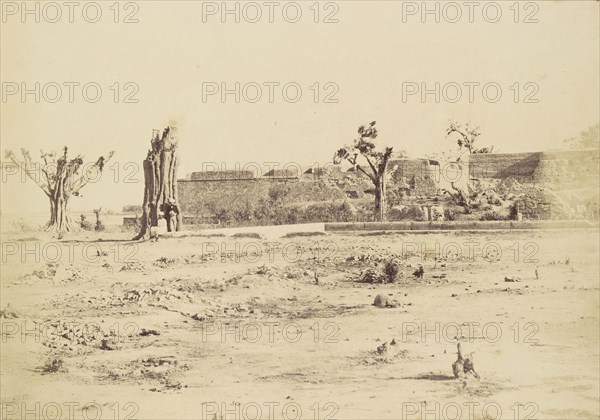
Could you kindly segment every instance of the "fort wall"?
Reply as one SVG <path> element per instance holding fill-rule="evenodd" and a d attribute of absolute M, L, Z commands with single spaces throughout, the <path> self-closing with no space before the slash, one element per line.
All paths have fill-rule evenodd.
<path fill-rule="evenodd" d="M 441 166 L 437 162 L 427 159 L 392 159 L 388 166 L 389 174 L 388 189 L 402 189 L 406 196 L 430 197 L 439 193 L 441 189 L 448 188 L 448 179 L 459 178 L 457 186 L 473 179 L 505 179 L 514 178 L 520 182 L 541 184 L 553 189 L 562 189 L 571 187 L 598 188 L 600 181 L 600 150 L 566 150 L 525 153 L 476 154 L 465 157 L 460 165 L 450 164 Z M 200 172 L 192 173 L 189 178 L 178 180 L 179 200 L 182 212 L 186 215 L 209 216 L 225 208 L 233 212 L 251 207 L 261 199 L 268 199 L 270 190 L 275 186 L 286 187 L 286 204 L 327 201 L 371 199 L 374 188 L 372 182 L 361 172 L 322 168 L 318 171 L 308 170 L 301 174 L 278 173 L 257 177 L 250 171 Z"/>

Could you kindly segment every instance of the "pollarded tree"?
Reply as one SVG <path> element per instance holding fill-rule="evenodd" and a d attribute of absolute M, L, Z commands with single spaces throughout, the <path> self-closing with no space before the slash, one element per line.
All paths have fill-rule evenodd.
<path fill-rule="evenodd" d="M 22 170 L 41 188 L 48 197 L 50 202 L 50 220 L 47 226 L 48 231 L 60 234 L 78 229 L 77 224 L 72 221 L 68 209 L 68 204 L 71 197 L 80 195 L 80 190 L 91 180 L 96 180 L 99 174 L 103 169 L 106 162 L 113 156 L 114 152 L 110 152 L 106 157 L 100 156 L 94 164 L 84 164 L 83 156 L 79 155 L 71 160 L 68 156 L 68 148 L 64 146 L 63 153 L 59 158 L 57 152 L 47 152 L 41 151 L 41 158 L 44 162 L 33 162 L 29 151 L 21 149 L 23 160 L 19 161 L 14 152 L 7 150 L 4 155 Z"/>
<path fill-rule="evenodd" d="M 154 130 L 150 149 L 143 163 L 145 183 L 144 197 L 142 206 L 141 229 L 135 239 L 149 238 L 150 234 L 150 227 L 158 225 L 159 218 L 166 218 L 168 231 L 179 231 L 181 227 L 181 215 L 179 208 L 177 186 L 177 172 L 179 160 L 177 131 L 176 127 L 167 127 L 163 131 L 161 136 L 160 130 Z"/>
<path fill-rule="evenodd" d="M 386 204 L 386 168 L 393 151 L 393 147 L 385 147 L 383 151 L 376 151 L 375 139 L 378 137 L 378 132 L 375 126 L 376 122 L 374 121 L 366 126 L 361 126 L 357 129 L 359 135 L 352 144 L 339 149 L 334 156 L 334 163 L 338 164 L 345 160 L 352 164 L 356 170 L 366 175 L 373 183 L 375 187 L 375 207 L 374 211 L 376 219 L 383 221 L 385 220 Z M 360 154 L 368 164 L 367 171 L 358 162 L 358 158 Z"/>

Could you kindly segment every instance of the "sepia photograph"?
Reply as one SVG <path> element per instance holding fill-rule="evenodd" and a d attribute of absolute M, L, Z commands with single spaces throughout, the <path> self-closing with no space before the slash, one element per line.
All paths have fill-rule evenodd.
<path fill-rule="evenodd" d="M 0 420 L 528 420 L 600 420 L 600 0 L 417 0 L 216 0 L 0 0 Z"/>

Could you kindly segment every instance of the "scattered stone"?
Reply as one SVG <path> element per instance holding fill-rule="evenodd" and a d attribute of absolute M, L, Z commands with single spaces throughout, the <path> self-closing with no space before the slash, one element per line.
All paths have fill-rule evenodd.
<path fill-rule="evenodd" d="M 142 360 L 142 364 L 146 367 L 157 367 L 165 365 L 176 366 L 178 365 L 178 362 L 174 356 L 164 356 L 162 357 L 157 357 L 159 358 L 152 357 Z"/>
<path fill-rule="evenodd" d="M 191 318 L 197 321 L 205 321 L 207 319 L 206 316 L 195 313 L 197 314 L 192 315 L 192 317 Z"/>
<path fill-rule="evenodd" d="M 160 334 L 161 333 L 156 330 L 151 329 L 149 330 L 142 328 L 139 334 L 141 336 L 160 335 Z"/>
<path fill-rule="evenodd" d="M 373 305 L 380 308 L 395 308 L 399 306 L 399 304 L 397 301 L 393 300 L 388 296 L 381 294 L 379 294 L 375 297 Z"/>
<path fill-rule="evenodd" d="M 516 276 L 513 276 L 509 277 L 505 277 L 504 281 L 507 282 L 519 282 L 522 280 L 518 277 Z"/>

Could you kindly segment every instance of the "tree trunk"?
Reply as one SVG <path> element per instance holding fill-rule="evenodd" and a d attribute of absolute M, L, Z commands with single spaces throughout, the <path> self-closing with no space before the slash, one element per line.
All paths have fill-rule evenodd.
<path fill-rule="evenodd" d="M 55 233 L 58 232 L 71 232 L 76 230 L 76 225 L 74 225 L 70 217 L 67 206 L 68 202 L 61 195 L 49 197 L 50 203 L 50 220 L 47 226 L 47 231 Z"/>
<path fill-rule="evenodd" d="M 385 221 L 386 205 L 387 205 L 386 200 L 386 186 L 385 181 L 383 176 L 377 182 L 375 192 L 375 207 L 374 211 L 376 220 L 381 222 Z"/>
<path fill-rule="evenodd" d="M 462 190 L 456 187 L 454 182 L 449 183 L 455 192 L 456 191 L 455 195 L 457 203 L 463 207 L 465 211 L 465 214 L 471 214 L 471 206 L 469 203 L 468 197 L 466 196 Z"/>
<path fill-rule="evenodd" d="M 167 231 L 180 231 L 182 223 L 177 191 L 178 145 L 176 127 L 167 127 L 159 138 L 159 130 L 155 130 L 151 142 L 152 147 L 143 163 L 145 183 L 140 232 L 135 239 L 148 238 L 150 234 L 150 228 L 158 225 L 159 215 L 163 216 L 167 221 Z"/>

